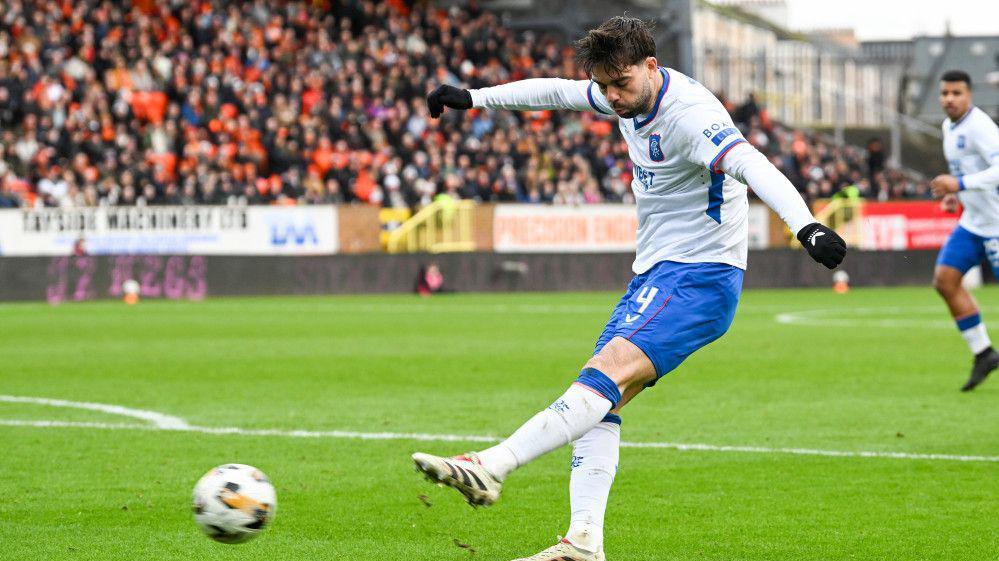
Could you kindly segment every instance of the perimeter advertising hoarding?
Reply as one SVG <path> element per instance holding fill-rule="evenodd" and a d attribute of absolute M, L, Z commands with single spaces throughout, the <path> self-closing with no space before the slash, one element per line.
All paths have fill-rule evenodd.
<path fill-rule="evenodd" d="M 938 202 L 930 201 L 865 203 L 862 210 L 861 231 L 861 249 L 870 250 L 902 250 L 935 249 L 941 247 L 958 222 L 959 215 L 942 211 Z"/>
<path fill-rule="evenodd" d="M 582 206 L 499 205 L 495 208 L 493 234 L 494 251 L 502 253 L 519 252 L 539 253 L 544 252 L 573 253 L 634 252 L 636 248 L 637 215 L 634 205 L 595 204 Z M 764 249 L 769 247 L 769 226 L 770 212 L 765 206 L 753 204 L 748 211 L 750 249 Z"/>
<path fill-rule="evenodd" d="M 253 206 L 247 207 L 214 206 L 153 206 L 149 207 L 119 207 L 0 210 L 0 255 L 17 256 L 44 255 L 68 255 L 74 252 L 75 243 L 82 239 L 85 252 L 92 255 L 117 254 L 226 255 L 316 255 L 337 253 L 339 246 L 336 209 L 330 206 L 286 207 Z"/>

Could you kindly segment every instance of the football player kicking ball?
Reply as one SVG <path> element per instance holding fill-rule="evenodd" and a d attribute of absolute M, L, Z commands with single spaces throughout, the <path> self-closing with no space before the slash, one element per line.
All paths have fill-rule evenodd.
<path fill-rule="evenodd" d="M 934 275 L 934 286 L 946 302 L 959 330 L 969 346 L 974 358 L 971 375 L 961 389 L 968 392 L 984 381 L 991 372 L 999 367 L 999 353 L 992 346 L 975 299 L 962 285 L 962 278 L 969 269 L 987 259 L 999 277 L 999 127 L 982 111 L 972 105 L 971 78 L 966 72 L 956 70 L 945 73 L 941 78 L 940 102 L 947 116 L 943 123 L 943 148 L 951 173 L 935 177 L 931 183 L 934 195 L 943 198 L 943 207 L 950 211 L 957 211 L 958 202 L 964 206 L 964 213 L 939 254 Z"/>
<path fill-rule="evenodd" d="M 842 263 L 847 246 L 835 232 L 817 222 L 793 186 L 766 158 L 746 142 L 719 101 L 698 82 L 676 71 L 657 65 L 654 42 L 644 21 L 614 16 L 577 43 L 577 59 L 593 80 L 532 79 L 471 91 L 443 85 L 427 96 L 431 116 L 438 117 L 445 108 L 568 109 L 616 116 L 636 172 L 633 184 L 639 219 L 634 277 L 596 343 L 595 352 L 566 392 L 500 444 L 479 452 L 448 458 L 419 453 L 413 455 L 415 466 L 432 480 L 457 489 L 473 505 L 490 505 L 499 498 L 502 483 L 513 470 L 569 443 L 574 443 L 570 482 L 571 519 L 566 539 L 526 560 L 603 561 L 603 526 L 606 504 L 618 463 L 622 408 L 640 392 L 682 363 L 690 354 L 721 336 L 733 321 L 747 259 L 747 183 L 784 220 L 814 259 L 831 269 Z"/>

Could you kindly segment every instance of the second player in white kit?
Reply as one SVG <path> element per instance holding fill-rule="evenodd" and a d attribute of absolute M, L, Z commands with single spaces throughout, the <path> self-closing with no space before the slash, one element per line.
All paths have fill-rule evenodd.
<path fill-rule="evenodd" d="M 999 353 L 993 348 L 976 300 L 962 285 L 963 276 L 973 267 L 987 260 L 995 274 L 999 277 L 999 127 L 981 110 L 972 104 L 971 79 L 967 73 L 955 69 L 944 74 L 941 79 L 941 104 L 947 116 L 942 124 L 944 153 L 948 162 L 950 174 L 937 176 L 930 182 L 935 195 L 944 197 L 944 206 L 949 210 L 955 210 L 958 202 L 965 208 L 959 222 L 940 252 L 934 274 L 934 285 L 945 301 L 958 328 L 974 356 L 971 374 L 961 389 L 968 392 L 981 384 L 991 372 L 999 368 Z"/>

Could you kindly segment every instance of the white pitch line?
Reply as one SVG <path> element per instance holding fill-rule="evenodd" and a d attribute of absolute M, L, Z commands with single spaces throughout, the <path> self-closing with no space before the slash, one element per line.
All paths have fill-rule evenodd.
<path fill-rule="evenodd" d="M 156 427 L 166 429 L 182 429 L 188 427 L 188 423 L 181 418 L 153 411 L 129 408 L 117 405 L 87 402 L 80 402 L 57 399 L 4 395 L 0 395 L 0 402 L 17 403 L 25 403 L 65 408 L 71 408 L 89 410 L 110 414 L 124 416 L 151 422 Z"/>
<path fill-rule="evenodd" d="M 421 433 L 364 432 L 334 430 L 330 431 L 298 430 L 268 429 L 244 429 L 236 427 L 197 427 L 193 426 L 186 429 L 174 429 L 178 430 L 188 430 L 208 434 L 217 434 L 221 435 L 232 434 L 244 436 L 276 436 L 300 438 L 323 438 L 346 439 L 375 440 L 411 440 L 435 442 L 482 442 L 487 443 L 500 442 L 500 438 L 489 436 L 437 434 Z"/>
<path fill-rule="evenodd" d="M 893 306 L 889 307 L 864 307 L 836 309 L 830 308 L 792 311 L 779 313 L 773 317 L 778 324 L 835 327 L 859 327 L 946 329 L 953 329 L 953 322 L 947 319 L 942 307 L 938 306 L 920 306 L 904 307 Z M 924 314 L 931 314 L 933 318 L 891 317 L 901 315 Z M 995 311 L 997 308 L 983 308 L 983 311 Z"/>
<path fill-rule="evenodd" d="M 645 443 L 622 442 L 621 447 L 644 448 L 665 448 L 686 451 L 742 452 L 747 453 L 782 454 L 835 457 L 878 458 L 921 460 L 937 460 L 967 462 L 999 462 L 999 456 L 954 455 L 944 454 L 929 454 L 879 451 L 844 451 L 798 448 L 779 448 L 748 446 L 733 446 L 702 444 L 662 443 L 651 442 Z"/>
<path fill-rule="evenodd" d="M 512 313 L 554 315 L 579 314 L 608 315 L 612 310 L 617 302 L 616 298 L 603 304 L 457 304 L 444 301 L 426 304 L 401 302 L 397 303 L 370 304 L 347 303 L 332 301 L 319 301 L 306 304 L 291 302 L 274 303 L 260 302 L 256 306 L 279 310 L 284 314 L 323 311 L 332 314 L 385 313 L 400 314 L 398 313 L 443 314 L 451 313 L 470 314 L 508 314 Z M 768 314 L 787 310 L 787 305 L 766 305 L 740 304 L 739 314 L 759 313 Z M 222 309 L 243 309 L 243 304 L 216 300 L 207 304 L 203 302 L 170 302 L 170 307 L 185 306 L 196 306 L 201 307 L 207 305 Z"/>
<path fill-rule="evenodd" d="M 32 427 L 41 428 L 87 428 L 113 430 L 127 429 L 150 430 L 164 430 L 151 425 L 145 425 L 118 423 L 83 422 L 71 421 L 43 420 L 28 420 L 0 419 L 0 426 Z"/>
<path fill-rule="evenodd" d="M 0 419 L 0 426 L 38 427 L 43 428 L 66 428 L 70 427 L 112 430 L 136 430 L 190 432 L 218 435 L 263 436 L 373 440 L 411 440 L 433 442 L 479 442 L 486 443 L 499 442 L 499 438 L 491 436 L 414 433 L 294 430 L 268 429 L 244 429 L 233 427 L 201 427 L 189 425 L 185 427 L 162 427 L 149 425 L 51 421 L 7 420 Z M 688 443 L 654 442 L 622 442 L 620 446 L 632 448 L 672 449 L 680 451 L 697 451 L 739 453 L 780 454 L 811 456 L 859 458 L 878 458 L 934 461 L 978 462 L 999 463 L 999 456 L 932 454 L 875 451 L 847 451 L 795 448 L 783 448 L 748 446 L 734 446 Z"/>

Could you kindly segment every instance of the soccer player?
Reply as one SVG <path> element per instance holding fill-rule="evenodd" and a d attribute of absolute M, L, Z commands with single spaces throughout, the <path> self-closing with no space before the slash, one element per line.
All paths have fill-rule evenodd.
<path fill-rule="evenodd" d="M 999 354 L 992 345 L 975 298 L 962 286 L 962 278 L 969 269 L 987 259 L 999 277 L 999 128 L 987 114 L 972 105 L 971 78 L 965 71 L 951 70 L 941 76 L 940 103 L 947 116 L 943 123 L 943 149 L 951 174 L 937 176 L 930 182 L 934 195 L 943 198 L 942 205 L 948 211 L 955 212 L 959 203 L 965 207 L 961 218 L 939 254 L 934 274 L 934 286 L 946 302 L 959 330 L 969 346 L 974 358 L 971 374 L 961 391 L 970 391 L 983 382 L 989 374 L 999 366 Z"/>
<path fill-rule="evenodd" d="M 503 442 L 479 452 L 448 458 L 419 453 L 412 455 L 417 468 L 432 480 L 457 489 L 472 505 L 489 505 L 498 499 L 503 481 L 512 471 L 551 451 L 573 442 L 570 494 L 571 520 L 565 539 L 527 560 L 603 561 L 603 526 L 606 503 L 618 464 L 622 408 L 642 390 L 679 366 L 690 354 L 721 336 L 733 321 L 747 259 L 747 183 L 791 228 L 813 259 L 832 269 L 844 259 L 847 246 L 835 232 L 817 222 L 793 186 L 764 156 L 746 142 L 719 101 L 699 83 L 675 70 L 658 66 L 653 39 L 645 22 L 631 17 L 613 17 L 577 43 L 577 60 L 593 80 L 531 79 L 470 91 L 443 84 L 427 96 L 431 116 L 437 118 L 445 108 L 561 109 L 594 112 L 616 117 L 634 165 L 633 187 L 639 219 L 634 277 L 615 309 L 576 381 L 548 407 L 535 415 Z"/>

